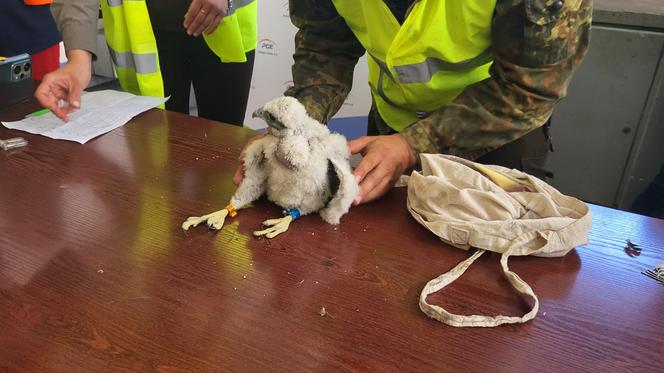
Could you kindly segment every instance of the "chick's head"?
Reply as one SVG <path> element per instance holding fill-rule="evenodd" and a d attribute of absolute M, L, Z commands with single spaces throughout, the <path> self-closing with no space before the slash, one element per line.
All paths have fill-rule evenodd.
<path fill-rule="evenodd" d="M 283 137 L 293 135 L 303 136 L 309 138 L 329 134 L 329 130 L 323 125 L 309 116 L 304 106 L 296 99 L 292 97 L 285 96 L 276 98 L 266 103 L 263 107 L 258 109 L 253 113 L 252 117 L 262 118 L 267 123 L 270 134 L 276 137 Z"/>

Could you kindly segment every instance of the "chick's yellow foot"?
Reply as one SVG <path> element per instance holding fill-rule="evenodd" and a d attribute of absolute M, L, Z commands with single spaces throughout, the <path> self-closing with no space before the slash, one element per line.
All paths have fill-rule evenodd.
<path fill-rule="evenodd" d="M 274 219 L 270 219 L 263 222 L 263 226 L 267 227 L 266 229 L 259 231 L 255 231 L 252 233 L 256 236 L 264 236 L 268 238 L 272 238 L 288 230 L 290 223 L 293 219 L 293 216 L 287 215 L 282 218 Z"/>
<path fill-rule="evenodd" d="M 207 225 L 210 229 L 218 230 L 222 228 L 226 217 L 229 213 L 229 209 L 224 209 L 205 215 L 198 217 L 189 217 L 186 221 L 182 223 L 182 229 L 186 231 L 191 227 L 194 226 L 194 227 L 203 222 L 206 221 Z"/>

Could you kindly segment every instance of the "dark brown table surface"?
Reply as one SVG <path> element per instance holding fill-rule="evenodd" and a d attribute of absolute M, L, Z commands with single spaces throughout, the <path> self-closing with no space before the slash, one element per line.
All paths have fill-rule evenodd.
<path fill-rule="evenodd" d="M 511 258 L 510 267 L 532 286 L 542 303 L 537 318 L 525 324 L 487 329 L 449 327 L 427 318 L 418 308 L 418 296 L 425 283 L 470 255 L 444 244 L 412 219 L 405 208 L 405 189 L 395 189 L 379 202 L 353 208 L 335 228 L 314 215 L 295 221 L 288 232 L 272 240 L 254 238 L 251 234 L 265 218 L 280 217 L 280 209 L 263 199 L 242 212 L 218 233 L 199 227 L 183 232 L 179 226 L 185 218 L 223 208 L 235 189 L 231 179 L 242 144 L 254 134 L 249 130 L 160 110 L 150 110 L 126 125 L 83 145 L 0 128 L 0 139 L 21 135 L 30 142 L 26 148 L 0 154 L 0 372 L 98 372 L 147 371 L 170 372 L 247 371 L 590 371 L 613 372 L 654 371 L 664 368 L 664 286 L 639 273 L 664 261 L 664 221 L 592 205 L 593 221 L 590 243 L 560 258 Z M 500 272 L 498 254 L 484 255 L 463 277 L 432 299 L 455 312 L 521 314 L 528 306 L 512 292 Z M 0 119 L 15 119 L 35 108 L 27 105 L 0 113 Z M 627 238 L 643 247 L 641 256 L 631 258 L 623 250 Z"/>

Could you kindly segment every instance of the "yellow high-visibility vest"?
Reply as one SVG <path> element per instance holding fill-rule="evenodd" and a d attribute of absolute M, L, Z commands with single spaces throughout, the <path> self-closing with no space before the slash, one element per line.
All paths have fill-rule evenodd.
<path fill-rule="evenodd" d="M 404 22 L 401 26 L 383 0 L 333 0 L 334 6 L 368 53 L 369 82 L 378 112 L 388 125 L 396 131 L 400 131 L 412 124 L 420 118 L 450 102 L 468 86 L 489 77 L 488 71 L 492 61 L 490 52 L 491 36 L 491 26 L 496 0 L 422 0 L 415 2 Z"/>
<path fill-rule="evenodd" d="M 101 0 L 105 35 L 120 84 L 125 91 L 136 94 L 163 97 L 164 89 L 160 69 L 156 42 L 152 28 L 145 0 Z M 257 0 L 234 0 L 233 7 L 213 33 L 203 36 L 209 48 L 224 62 L 246 62 L 246 52 L 256 49 L 257 43 Z"/>

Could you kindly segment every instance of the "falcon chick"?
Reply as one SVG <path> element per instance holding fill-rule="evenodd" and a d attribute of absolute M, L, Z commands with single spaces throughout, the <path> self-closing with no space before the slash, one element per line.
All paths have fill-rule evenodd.
<path fill-rule="evenodd" d="M 351 171 L 346 139 L 341 135 L 331 133 L 327 127 L 310 117 L 303 106 L 297 99 L 290 97 L 280 97 L 272 100 L 253 113 L 253 117 L 259 117 L 265 120 L 269 128 L 265 136 L 249 144 L 245 150 L 244 163 L 244 178 L 225 209 L 198 217 L 189 217 L 182 225 L 184 231 L 205 221 L 210 229 L 220 230 L 227 215 L 236 216 L 237 210 L 254 201 L 264 194 L 272 201 L 284 209 L 284 217 L 263 222 L 266 229 L 253 232 L 257 236 L 264 236 L 271 238 L 287 230 L 291 221 L 301 216 L 318 211 L 323 220 L 331 224 L 338 224 L 340 219 L 349 209 L 352 202 L 359 193 L 359 187 Z"/>

